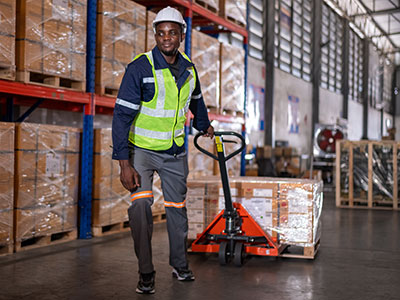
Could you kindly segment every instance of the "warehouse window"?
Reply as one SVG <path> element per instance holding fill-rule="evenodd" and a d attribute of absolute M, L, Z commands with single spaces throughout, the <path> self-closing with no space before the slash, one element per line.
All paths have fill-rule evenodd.
<path fill-rule="evenodd" d="M 312 19 L 311 8 L 311 0 L 277 0 L 275 4 L 275 66 L 300 78 L 310 81 L 311 77 L 311 23 Z"/>
<path fill-rule="evenodd" d="M 264 56 L 263 49 L 263 29 L 264 23 L 263 19 L 264 7 L 264 1 L 260 0 L 250 0 L 249 3 L 249 27 L 248 25 L 249 31 L 249 55 L 255 58 L 262 60 Z"/>
<path fill-rule="evenodd" d="M 343 29 L 343 24 L 341 18 L 330 8 L 326 5 L 323 5 L 322 10 L 322 19 L 321 42 L 322 46 L 321 51 L 321 86 L 335 92 L 341 92 L 342 84 L 342 51 Z"/>
<path fill-rule="evenodd" d="M 385 112 L 389 113 L 393 113 L 392 98 L 392 83 L 393 79 L 394 67 L 392 63 L 389 60 L 385 59 L 384 69 L 383 76 L 383 96 L 384 108 Z"/>
<path fill-rule="evenodd" d="M 362 85 L 363 67 L 363 55 L 364 53 L 362 40 L 354 31 L 350 29 L 349 34 L 349 98 L 353 100 L 362 103 L 362 89 L 363 83 Z"/>

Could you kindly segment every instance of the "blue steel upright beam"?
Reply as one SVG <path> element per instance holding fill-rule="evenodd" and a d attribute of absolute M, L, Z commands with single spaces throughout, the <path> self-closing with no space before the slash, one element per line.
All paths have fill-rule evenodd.
<path fill-rule="evenodd" d="M 185 12 L 185 19 L 184 17 L 187 26 L 185 40 L 185 53 L 190 59 L 191 57 L 191 45 L 192 25 L 192 21 L 193 13 L 191 9 L 186 9 Z M 188 152 L 188 136 L 190 132 L 190 122 L 185 123 L 185 144 L 186 152 Z"/>
<path fill-rule="evenodd" d="M 243 43 L 243 47 L 245 51 L 244 62 L 244 123 L 242 127 L 242 135 L 246 140 L 246 119 L 247 101 L 248 69 L 248 51 L 249 53 L 248 44 L 248 37 L 247 35 L 244 39 Z M 246 161 L 245 163 L 246 148 L 242 151 L 241 156 L 241 165 L 240 172 L 241 176 L 245 176 L 245 169 Z M 250 6 L 249 1 L 247 1 L 246 14 L 246 27 L 247 33 L 249 30 L 249 12 Z"/>
<path fill-rule="evenodd" d="M 86 69 L 86 90 L 91 95 L 89 104 L 85 105 L 84 111 L 83 122 L 82 152 L 81 167 L 81 195 L 79 201 L 80 216 L 79 229 L 79 239 L 88 239 L 92 237 L 91 228 L 92 194 L 93 162 L 93 119 L 95 108 L 94 96 L 95 84 L 95 65 L 96 31 L 96 24 L 97 4 L 97 0 L 88 0 L 87 5 L 87 46 Z"/>

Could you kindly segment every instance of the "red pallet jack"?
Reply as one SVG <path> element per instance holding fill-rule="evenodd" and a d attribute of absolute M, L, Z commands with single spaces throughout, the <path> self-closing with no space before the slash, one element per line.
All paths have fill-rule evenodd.
<path fill-rule="evenodd" d="M 217 152 L 217 156 L 200 147 L 196 140 L 204 134 L 199 132 L 194 139 L 194 144 L 197 149 L 203 153 L 219 162 L 222 183 L 225 201 L 225 209 L 221 211 L 211 223 L 198 237 L 191 245 L 192 252 L 197 252 L 218 253 L 219 261 L 220 265 L 225 265 L 232 260 L 236 266 L 242 266 L 244 259 L 247 254 L 264 256 L 278 256 L 281 250 L 276 241 L 259 226 L 240 203 L 232 203 L 231 193 L 229 183 L 226 166 L 226 161 L 238 154 L 245 148 L 245 140 L 241 135 L 235 132 L 215 132 L 215 140 Z M 240 139 L 242 144 L 240 148 L 225 157 L 224 150 L 224 143 L 230 142 L 236 143 L 236 141 L 226 140 L 222 136 L 235 136 Z"/>

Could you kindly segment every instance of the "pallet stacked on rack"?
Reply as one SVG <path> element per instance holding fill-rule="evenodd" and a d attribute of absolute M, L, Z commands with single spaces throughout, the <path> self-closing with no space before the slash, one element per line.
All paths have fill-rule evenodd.
<path fill-rule="evenodd" d="M 58 87 L 69 88 L 84 91 L 86 86 L 86 22 L 87 8 L 86 1 L 77 0 L 51 1 L 17 0 L 16 60 L 17 70 L 17 80 L 27 83 L 42 84 Z"/>
<path fill-rule="evenodd" d="M 5 123 L 1 122 L 0 125 L 0 255 L 12 253 L 14 246 L 13 231 L 14 197 L 13 198 L 14 193 L 13 189 L 14 185 L 14 139 L 15 129 L 14 123 Z"/>
<path fill-rule="evenodd" d="M 201 85 L 203 98 L 210 112 L 219 113 L 219 67 L 220 63 L 219 56 L 219 50 L 220 44 L 218 40 L 205 34 L 195 30 L 192 30 L 192 37 L 191 60 L 195 63 Z"/>
<path fill-rule="evenodd" d="M 219 8 L 220 16 L 226 19 L 231 22 L 243 27 L 246 27 L 247 21 L 246 23 L 247 5 L 247 0 L 220 0 L 219 4 Z"/>
<path fill-rule="evenodd" d="M 135 56 L 145 51 L 146 8 L 129 0 L 103 0 L 98 1 L 97 14 L 96 63 L 96 93 L 103 95 L 116 96 L 127 65 L 132 61 Z"/>
<path fill-rule="evenodd" d="M 221 42 L 220 57 L 221 70 L 220 73 L 220 105 L 222 114 L 237 115 L 242 116 L 244 109 L 244 57 L 245 53 L 243 49 L 227 44 Z"/>
<path fill-rule="evenodd" d="M 341 140 L 336 142 L 336 207 L 357 208 L 392 209 L 399 210 L 398 187 L 398 183 L 400 143 L 393 141 L 353 141 Z"/>
<path fill-rule="evenodd" d="M 14 200 L 15 214 L 15 250 L 19 251 L 45 245 L 76 239 L 77 235 L 77 211 L 80 157 L 80 143 L 81 129 L 50 125 L 21 123 L 16 126 L 15 163 L 15 196 Z"/>
<path fill-rule="evenodd" d="M 15 17 L 16 6 L 15 1 L 0 0 L 0 50 L 0 78 L 4 79 L 15 80 Z"/>
<path fill-rule="evenodd" d="M 199 5 L 205 8 L 209 11 L 217 15 L 218 15 L 219 11 L 219 5 L 222 0 L 196 0 L 192 1 Z"/>
<path fill-rule="evenodd" d="M 322 181 L 302 179 L 282 179 L 262 177 L 232 177 L 230 182 L 232 202 L 241 203 L 247 211 L 264 231 L 268 233 L 285 251 L 280 256 L 308 258 L 314 258 L 318 250 L 321 231 L 321 224 L 320 219 L 323 201 Z M 197 180 L 188 184 L 188 209 L 190 238 L 195 237 L 205 229 L 211 220 L 207 220 L 202 223 L 198 222 L 201 216 L 211 216 L 225 208 L 224 196 L 221 183 L 216 179 Z M 203 206 L 208 208 L 202 210 L 203 215 L 200 210 Z M 213 200 L 218 198 L 218 204 Z"/>

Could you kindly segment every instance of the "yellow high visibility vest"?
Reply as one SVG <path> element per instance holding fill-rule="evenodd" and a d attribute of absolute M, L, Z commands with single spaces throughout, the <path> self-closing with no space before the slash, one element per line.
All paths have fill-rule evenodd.
<path fill-rule="evenodd" d="M 194 67 L 188 69 L 190 74 L 179 91 L 172 74 L 168 68 L 157 70 L 154 67 L 154 60 L 151 51 L 137 56 L 135 60 L 145 54 L 152 67 L 153 77 L 144 78 L 143 81 L 149 83 L 154 82 L 155 86 L 155 91 L 153 99 L 149 101 L 142 101 L 140 109 L 131 127 L 129 137 L 130 142 L 139 147 L 152 150 L 168 150 L 173 144 L 173 140 L 179 146 L 184 145 L 184 127 L 189 106 L 192 94 L 195 88 L 196 78 Z M 183 54 L 184 58 L 190 62 L 189 58 Z"/>

